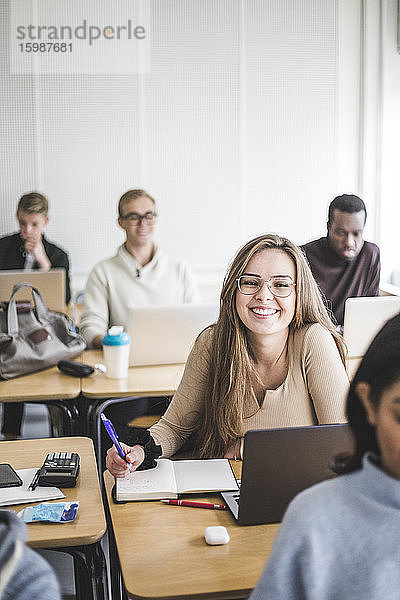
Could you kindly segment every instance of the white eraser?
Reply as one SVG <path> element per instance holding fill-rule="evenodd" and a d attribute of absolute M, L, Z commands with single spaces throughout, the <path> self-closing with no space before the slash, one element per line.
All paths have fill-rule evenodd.
<path fill-rule="evenodd" d="M 205 540 L 207 544 L 212 545 L 220 545 L 225 544 L 229 542 L 230 538 L 229 534 L 227 530 L 224 526 L 210 526 L 205 528 Z"/>

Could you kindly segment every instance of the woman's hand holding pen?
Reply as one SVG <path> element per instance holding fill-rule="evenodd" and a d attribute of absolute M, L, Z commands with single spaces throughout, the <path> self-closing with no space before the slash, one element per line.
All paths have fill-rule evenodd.
<path fill-rule="evenodd" d="M 142 463 L 145 457 L 144 447 L 137 445 L 131 447 L 123 443 L 119 443 L 125 453 L 125 460 L 120 457 L 114 445 L 108 450 L 106 458 L 106 465 L 109 472 L 115 477 L 120 478 L 125 477 L 128 473 L 137 469 Z"/>

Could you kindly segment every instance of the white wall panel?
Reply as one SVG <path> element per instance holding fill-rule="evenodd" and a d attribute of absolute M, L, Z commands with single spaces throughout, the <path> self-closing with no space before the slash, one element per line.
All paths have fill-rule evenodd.
<path fill-rule="evenodd" d="M 71 252 L 75 269 L 87 272 L 97 260 L 115 253 L 115 248 L 123 237 L 116 223 L 117 213 L 116 207 L 119 197 L 128 187 L 136 185 L 138 157 L 140 152 L 138 141 L 137 83 L 133 76 L 117 75 L 71 76 L 42 76 L 40 106 L 41 135 L 43 140 L 43 189 L 47 192 L 52 204 L 52 234 L 55 239 L 60 239 L 60 224 L 63 231 L 63 243 Z M 68 228 L 63 227 L 68 222 Z"/>
<path fill-rule="evenodd" d="M 399 151 L 400 127 L 400 54 L 397 48 L 397 20 L 400 16 L 400 7 L 397 0 L 381 0 L 382 14 L 381 20 L 382 34 L 382 89 L 380 122 L 381 128 L 381 147 L 378 155 L 380 172 L 379 182 L 380 202 L 380 239 L 383 264 L 383 274 L 386 280 L 400 285 L 399 224 L 400 220 Z"/>
<path fill-rule="evenodd" d="M 335 3 L 329 0 L 301 1 L 295 2 L 275 0 L 251 0 L 246 16 L 247 54 L 247 157 L 248 189 L 255 218 L 250 220 L 249 236 L 271 230 L 287 236 L 299 243 L 309 240 L 325 222 L 326 206 L 331 197 L 334 184 L 335 163 L 334 146 L 335 114 L 335 87 L 337 66 L 335 58 L 336 34 Z M 323 210 L 315 210 L 320 206 Z"/>
<path fill-rule="evenodd" d="M 15 209 L 15 197 L 16 189 L 25 191 L 31 188 L 35 180 L 35 162 L 37 158 L 35 148 L 34 110 L 33 110 L 31 76 L 27 75 L 15 77 L 8 74 L 8 60 L 7 49 L 9 9 L 7 2 L 1 2 L 0 7 L 0 36 L 1 40 L 0 65 L 1 80 L 0 85 L 0 185 L 1 201 L 0 233 L 12 231 L 16 228 Z"/>
<path fill-rule="evenodd" d="M 74 273 L 87 273 L 97 260 L 114 253 L 123 236 L 116 225 L 116 204 L 121 194 L 129 187 L 145 187 L 158 200 L 160 217 L 156 237 L 165 250 L 176 256 L 183 256 L 200 271 L 223 270 L 241 242 L 263 231 L 277 231 L 301 242 L 323 233 L 328 202 L 340 189 L 342 178 L 338 157 L 347 139 L 344 133 L 338 146 L 339 119 L 347 117 L 357 131 L 358 116 L 354 107 L 355 87 L 347 106 L 343 90 L 336 89 L 343 70 L 357 82 L 359 77 L 358 44 L 352 45 L 352 56 L 345 66 L 337 45 L 343 42 L 342 25 L 346 11 L 353 13 L 360 0 L 159 0 L 149 0 L 151 31 L 151 68 L 146 74 L 86 74 L 10 75 L 7 60 L 8 1 L 0 2 L 2 65 L 0 158 L 2 162 L 0 235 L 13 229 L 16 199 L 24 192 L 35 187 L 47 193 L 51 204 L 51 220 L 47 235 L 70 250 Z M 97 7 L 99 20 L 106 18 L 109 2 L 99 0 L 90 7 Z M 359 23 L 355 22 L 345 33 L 346 40 L 358 31 Z M 117 3 L 128 11 L 133 0 Z M 352 174 L 358 169 L 357 161 L 353 161 Z"/>
<path fill-rule="evenodd" d="M 225 265 L 239 242 L 238 234 L 239 172 L 238 106 L 239 72 L 238 18 L 237 1 L 225 0 L 219 2 L 188 0 L 179 2 L 169 3 L 154 2 L 153 21 L 164 25 L 155 29 L 152 39 L 152 71 L 144 79 L 144 103 L 146 131 L 144 142 L 146 160 L 146 184 L 161 201 L 160 212 L 159 238 L 163 245 L 176 255 L 184 253 L 193 264 L 204 267 Z"/>

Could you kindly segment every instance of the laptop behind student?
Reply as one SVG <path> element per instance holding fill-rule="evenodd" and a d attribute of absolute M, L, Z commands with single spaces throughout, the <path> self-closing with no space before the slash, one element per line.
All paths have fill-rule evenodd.
<path fill-rule="evenodd" d="M 336 424 L 279 429 L 248 431 L 245 435 L 241 485 L 240 492 L 223 492 L 222 496 L 225 502 L 240 525 L 248 525 L 280 522 L 289 503 L 299 492 L 314 484 L 334 476 L 330 468 L 333 457 L 343 452 L 351 452 L 353 447 L 352 436 L 348 424 Z"/>
<path fill-rule="evenodd" d="M 8 301 L 14 285 L 21 282 L 26 282 L 37 288 L 42 296 L 47 308 L 65 313 L 66 307 L 65 299 L 66 297 L 66 276 L 65 269 L 61 268 L 58 269 L 52 269 L 48 271 L 34 270 L 0 270 L 0 301 Z M 27 299 L 31 299 L 31 294 L 29 290 L 23 289 L 16 294 L 16 300 Z"/>
<path fill-rule="evenodd" d="M 203 329 L 217 320 L 219 308 L 217 304 L 182 304 L 167 306 L 156 306 L 141 308 L 131 308 L 129 317 L 128 332 L 131 338 L 130 361 L 130 366 L 139 366 L 165 364 L 176 364 L 185 362 L 196 338 Z"/>
<path fill-rule="evenodd" d="M 378 297 L 369 297 L 347 298 L 345 305 L 343 335 L 348 351 L 348 357 L 360 357 L 364 355 L 372 340 L 376 334 L 384 324 L 388 320 L 400 311 L 400 296 L 380 296 Z"/>

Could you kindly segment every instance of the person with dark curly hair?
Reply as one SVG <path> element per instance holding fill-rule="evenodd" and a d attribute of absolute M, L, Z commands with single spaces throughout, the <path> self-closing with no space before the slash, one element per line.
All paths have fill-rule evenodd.
<path fill-rule="evenodd" d="M 302 248 L 305 253 L 313 274 L 329 309 L 338 325 L 343 327 L 345 302 L 349 297 L 374 296 L 379 295 L 380 268 L 380 252 L 378 246 L 372 242 L 364 241 L 363 235 L 367 214 L 366 207 L 362 199 L 355 195 L 349 194 L 344 194 L 335 198 L 331 203 L 328 211 L 327 236 L 304 244 Z"/>

